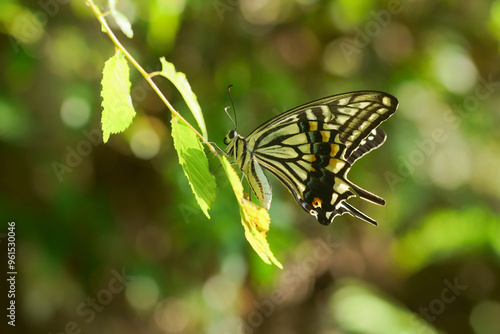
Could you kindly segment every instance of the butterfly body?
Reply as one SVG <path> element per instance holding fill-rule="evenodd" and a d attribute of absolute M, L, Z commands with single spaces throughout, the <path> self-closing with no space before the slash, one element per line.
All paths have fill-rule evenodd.
<path fill-rule="evenodd" d="M 269 209 L 272 197 L 271 187 L 263 169 L 268 170 L 274 175 L 287 187 L 301 207 L 316 218 L 321 224 L 329 225 L 337 215 L 347 213 L 376 225 L 375 221 L 347 203 L 346 200 L 357 195 L 364 199 L 383 206 L 386 202 L 381 198 L 355 185 L 347 179 L 347 174 L 354 162 L 362 156 L 383 144 L 386 137 L 385 133 L 376 127 L 394 113 L 398 104 L 397 99 L 386 93 L 367 91 L 335 95 L 305 104 L 283 113 L 271 119 L 259 127 L 245 138 L 234 130 L 229 132 L 224 141 L 228 145 L 225 152 L 234 158 L 239 167 L 243 172 L 259 202 L 264 208 Z"/>

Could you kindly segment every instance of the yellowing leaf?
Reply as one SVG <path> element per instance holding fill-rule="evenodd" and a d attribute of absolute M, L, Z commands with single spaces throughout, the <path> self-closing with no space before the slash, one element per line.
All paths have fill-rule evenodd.
<path fill-rule="evenodd" d="M 241 221 L 245 231 L 245 237 L 252 247 L 265 263 L 269 264 L 273 264 L 282 269 L 283 267 L 281 263 L 277 260 L 270 249 L 269 245 L 266 238 L 266 234 L 269 229 L 270 223 L 270 218 L 267 210 L 259 206 L 244 198 L 243 193 L 243 188 L 237 174 L 225 157 L 222 155 L 222 165 L 229 179 L 236 197 L 238 201 L 240 208 Z"/>

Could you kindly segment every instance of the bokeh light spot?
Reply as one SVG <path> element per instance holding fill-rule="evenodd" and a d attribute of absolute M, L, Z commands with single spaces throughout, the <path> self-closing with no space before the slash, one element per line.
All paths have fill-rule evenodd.
<path fill-rule="evenodd" d="M 233 281 L 226 277 L 222 275 L 216 275 L 209 279 L 205 284 L 202 291 L 205 302 L 212 308 L 219 310 L 224 310 L 229 308 L 233 304 L 236 299 L 236 287 Z"/>
<path fill-rule="evenodd" d="M 374 49 L 381 59 L 387 62 L 399 62 L 410 56 L 414 49 L 414 39 L 409 29 L 403 24 L 395 22 L 382 30 L 380 34 L 374 40 Z"/>
<path fill-rule="evenodd" d="M 159 289 L 158 285 L 155 280 L 149 277 L 145 276 L 136 276 L 132 282 L 128 285 L 125 294 L 127 300 L 132 307 L 138 310 L 145 310 L 149 309 L 154 306 L 157 302 L 159 297 Z"/>
<path fill-rule="evenodd" d="M 259 25 L 272 25 L 281 22 L 290 12 L 292 3 L 290 1 L 282 0 L 241 0 L 241 11 L 244 17 L 248 22 Z"/>
<path fill-rule="evenodd" d="M 362 50 L 356 47 L 350 39 L 346 38 L 341 38 L 328 44 L 323 55 L 323 66 L 326 71 L 334 75 L 345 77 L 350 76 L 355 73 L 360 69 L 363 57 Z"/>
<path fill-rule="evenodd" d="M 293 29 L 295 30 L 288 31 L 279 35 L 276 40 L 276 45 L 284 60 L 289 64 L 295 67 L 303 67 L 311 62 L 316 58 L 319 48 L 319 43 L 315 35 L 310 30 L 302 29 Z"/>
<path fill-rule="evenodd" d="M 471 157 L 467 154 L 468 152 L 466 144 L 459 139 L 452 137 L 442 144 L 437 143 L 433 143 L 433 145 L 439 145 L 436 152 L 430 155 L 429 175 L 435 184 L 446 189 L 452 190 L 457 188 L 467 181 L 470 175 L 471 165 L 470 166 Z"/>
<path fill-rule="evenodd" d="M 248 269 L 247 263 L 241 255 L 236 253 L 232 253 L 225 258 L 222 264 L 221 271 L 225 276 L 233 280 L 238 282 L 242 281 L 247 273 Z"/>
<path fill-rule="evenodd" d="M 470 323 L 476 333 L 487 334 L 496 334 L 500 333 L 500 303 L 497 301 L 484 301 L 479 304 L 473 308 L 470 317 Z"/>
<path fill-rule="evenodd" d="M 459 94 L 465 93 L 475 85 L 478 74 L 477 69 L 469 57 L 459 48 L 452 46 L 447 46 L 439 50 L 438 50 L 433 62 L 433 72 L 442 85 L 443 85 L 450 91 Z"/>
<path fill-rule="evenodd" d="M 192 320 L 188 307 L 184 301 L 180 299 L 174 298 L 168 298 L 157 305 L 155 312 L 155 321 L 158 327 L 167 333 L 181 333 L 188 327 Z"/>
<path fill-rule="evenodd" d="M 142 128 L 133 134 L 130 141 L 130 145 L 131 149 L 135 156 L 141 159 L 147 160 L 152 158 L 156 156 L 160 149 L 160 141 L 158 136 L 154 130 L 150 128 Z"/>
<path fill-rule="evenodd" d="M 80 128 L 84 126 L 88 121 L 90 116 L 91 109 L 89 103 L 84 99 L 76 96 L 72 96 L 65 99 L 62 104 L 60 112 L 61 118 L 65 125 L 74 128 Z"/>

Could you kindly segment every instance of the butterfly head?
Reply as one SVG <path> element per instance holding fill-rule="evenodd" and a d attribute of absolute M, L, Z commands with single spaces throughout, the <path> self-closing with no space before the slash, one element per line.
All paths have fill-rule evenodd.
<path fill-rule="evenodd" d="M 225 150 L 226 154 L 230 156 L 233 156 L 236 151 L 238 151 L 239 150 L 234 148 L 241 147 L 242 142 L 243 143 L 244 143 L 244 139 L 238 134 L 236 130 L 230 130 L 223 140 L 224 142 L 227 146 Z"/>
<path fill-rule="evenodd" d="M 226 136 L 225 136 L 224 140 L 224 144 L 228 145 L 237 137 L 237 133 L 236 130 L 230 130 Z"/>

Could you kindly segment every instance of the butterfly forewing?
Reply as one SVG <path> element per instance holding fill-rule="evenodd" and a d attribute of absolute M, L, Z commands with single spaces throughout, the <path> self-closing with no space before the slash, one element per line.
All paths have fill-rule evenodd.
<path fill-rule="evenodd" d="M 379 92 L 353 92 L 328 97 L 300 106 L 273 118 L 259 127 L 246 138 L 238 136 L 232 147 L 236 161 L 248 180 L 261 205 L 268 208 L 271 200 L 269 183 L 262 172 L 261 167 L 270 171 L 290 190 L 303 209 L 316 217 L 319 222 L 326 225 L 330 224 L 335 216 L 347 213 L 374 224 L 375 221 L 345 202 L 349 198 L 356 195 L 380 205 L 385 203 L 383 199 L 351 183 L 346 176 L 351 166 L 357 159 L 383 144 L 386 137 L 385 133 L 376 127 L 395 112 L 398 102 L 392 95 Z"/>

